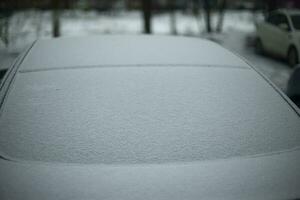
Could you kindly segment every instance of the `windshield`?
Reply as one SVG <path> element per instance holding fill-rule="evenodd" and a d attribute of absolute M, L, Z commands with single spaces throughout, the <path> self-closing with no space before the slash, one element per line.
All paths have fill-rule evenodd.
<path fill-rule="evenodd" d="M 292 15 L 291 17 L 292 23 L 294 27 L 296 30 L 300 30 L 300 15 Z"/>

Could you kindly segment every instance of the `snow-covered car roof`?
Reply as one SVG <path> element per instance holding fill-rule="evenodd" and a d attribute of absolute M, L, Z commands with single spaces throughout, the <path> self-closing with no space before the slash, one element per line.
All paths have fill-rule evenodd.
<path fill-rule="evenodd" d="M 104 36 L 98 37 L 37 41 L 23 59 L 10 86 L 1 109 L 0 128 L 0 152 L 14 159 L 56 162 L 95 163 L 139 163 L 191 161 L 268 153 L 294 147 L 300 143 L 300 131 L 299 115 L 285 98 L 279 93 L 262 77 L 241 59 L 214 43 L 205 40 L 169 37 Z"/>
<path fill-rule="evenodd" d="M 74 38 L 66 38 L 50 40 L 42 40 L 38 41 L 29 53 L 28 57 L 24 61 L 21 68 L 22 71 L 30 71 L 61 68 L 73 68 L 79 66 L 89 67 L 98 66 L 124 66 L 128 65 L 132 66 L 141 65 L 186 65 L 227 66 L 248 67 L 243 61 L 236 59 L 233 54 L 218 47 L 218 45 L 205 40 L 158 36 L 152 37 L 142 36 L 144 37 L 128 36 L 100 36 L 102 37 Z"/>
<path fill-rule="evenodd" d="M 299 162 L 300 122 L 298 110 L 280 91 L 245 62 L 217 44 L 200 39 L 154 36 L 107 36 L 87 38 L 63 39 L 39 41 L 19 57 L 4 79 L 0 93 L 0 199 L 113 199 L 189 199 L 292 199 L 300 196 L 299 189 L 300 185 Z"/>

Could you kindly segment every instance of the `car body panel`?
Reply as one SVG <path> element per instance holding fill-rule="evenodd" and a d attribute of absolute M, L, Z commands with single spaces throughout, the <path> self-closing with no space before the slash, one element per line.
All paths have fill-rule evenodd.
<path fill-rule="evenodd" d="M 189 163 L 173 163 L 153 165 L 96 165 L 50 164 L 30 162 L 13 162 L 0 160 L 0 187 L 1 199 L 5 200 L 7 199 L 22 200 L 26 199 L 35 200 L 42 199 L 46 200 L 93 199 L 127 199 L 136 200 L 140 199 L 149 200 L 155 199 L 160 200 L 170 199 L 175 200 L 221 199 L 230 200 L 234 199 L 257 200 L 276 200 L 297 199 L 300 195 L 300 178 L 299 161 L 300 153 L 298 149 L 294 151 L 277 153 L 272 155 L 263 155 L 251 158 L 236 158 L 232 159 Z"/>

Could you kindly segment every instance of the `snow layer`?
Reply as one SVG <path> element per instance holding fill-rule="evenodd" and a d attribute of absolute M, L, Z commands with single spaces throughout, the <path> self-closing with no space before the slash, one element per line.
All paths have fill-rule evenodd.
<path fill-rule="evenodd" d="M 58 70 L 19 73 L 3 110 L 0 123 L 0 151 L 16 159 L 45 161 L 54 162 L 123 164 L 128 163 L 155 163 L 193 161 L 259 154 L 283 150 L 298 147 L 300 140 L 300 128 L 299 117 L 277 92 L 252 70 L 247 68 L 231 68 L 188 66 L 177 67 L 157 66 L 146 67 L 107 67 Z"/>
<path fill-rule="evenodd" d="M 132 65 L 147 65 L 151 64 L 156 65 L 201 65 L 225 67 L 228 66 L 250 68 L 247 64 L 227 50 L 222 48 L 217 44 L 212 42 L 200 39 L 180 37 L 152 36 L 89 36 L 91 37 L 67 38 L 63 38 L 52 40 L 41 40 L 36 43 L 29 54 L 25 59 L 20 69 L 26 71 L 52 69 L 83 66 L 87 67 L 92 66 L 104 66 L 111 65 L 115 66 Z"/>

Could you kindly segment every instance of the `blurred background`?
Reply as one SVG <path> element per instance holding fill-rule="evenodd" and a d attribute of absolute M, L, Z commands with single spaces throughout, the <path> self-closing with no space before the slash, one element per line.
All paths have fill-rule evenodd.
<path fill-rule="evenodd" d="M 245 58 L 268 77 L 281 89 L 285 91 L 289 77 L 293 69 L 281 58 L 274 56 L 267 56 L 255 53 L 255 44 L 257 40 L 256 25 L 268 13 L 279 8 L 300 8 L 300 0 L 0 0 L 0 70 L 3 75 L 17 55 L 36 39 L 43 38 L 111 34 L 154 34 L 183 36 L 205 38 L 213 41 L 235 52 Z"/>

